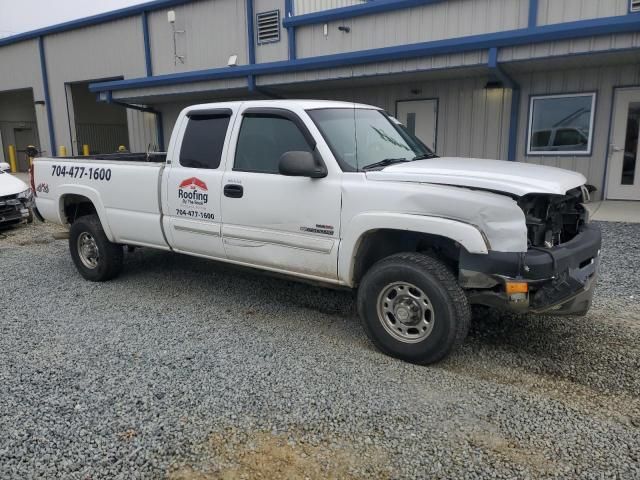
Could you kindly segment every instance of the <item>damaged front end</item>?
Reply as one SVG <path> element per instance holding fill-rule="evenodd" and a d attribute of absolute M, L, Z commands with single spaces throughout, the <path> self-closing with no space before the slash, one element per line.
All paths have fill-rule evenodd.
<path fill-rule="evenodd" d="M 589 199 L 589 190 L 586 186 L 569 190 L 565 195 L 543 194 L 529 194 L 516 199 L 525 216 L 528 248 L 526 252 L 504 252 L 490 251 L 488 255 L 477 255 L 461 252 L 459 266 L 459 283 L 466 289 L 471 303 L 523 313 L 551 311 L 555 314 L 584 314 L 590 308 L 600 255 L 601 237 L 599 228 L 589 223 L 588 212 L 584 205 Z"/>

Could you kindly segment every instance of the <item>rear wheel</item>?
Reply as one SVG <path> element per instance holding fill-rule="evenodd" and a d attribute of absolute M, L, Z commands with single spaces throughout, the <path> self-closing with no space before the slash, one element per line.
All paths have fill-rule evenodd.
<path fill-rule="evenodd" d="M 70 228 L 69 239 L 69 247 L 72 258 L 77 269 L 84 278 L 91 281 L 105 281 L 116 277 L 122 269 L 123 257 L 123 250 L 121 245 L 115 244 L 108 240 L 97 215 L 89 215 L 78 218 Z"/>
<path fill-rule="evenodd" d="M 446 356 L 463 341 L 467 334 L 471 317 L 469 304 L 465 294 L 448 268 L 441 262 L 424 254 L 414 253 L 401 253 L 386 258 L 376 263 L 365 275 L 358 290 L 358 310 L 367 334 L 376 347 L 384 353 L 413 363 L 426 364 L 437 362 Z"/>

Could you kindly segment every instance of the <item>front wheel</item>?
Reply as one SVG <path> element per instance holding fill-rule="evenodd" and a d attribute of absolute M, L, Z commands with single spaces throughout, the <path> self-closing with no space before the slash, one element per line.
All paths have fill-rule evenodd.
<path fill-rule="evenodd" d="M 441 262 L 427 255 L 412 252 L 393 255 L 377 262 L 365 275 L 358 290 L 358 309 L 366 333 L 375 346 L 384 353 L 416 364 L 429 364 L 441 360 L 460 344 L 466 336 L 471 318 L 470 307 L 465 294 L 448 268 Z"/>
<path fill-rule="evenodd" d="M 72 258 L 77 269 L 85 279 L 96 282 L 109 280 L 117 276 L 121 272 L 123 261 L 123 251 L 122 246 L 109 241 L 96 214 L 78 218 L 72 225 L 69 234 L 69 247 Z"/>

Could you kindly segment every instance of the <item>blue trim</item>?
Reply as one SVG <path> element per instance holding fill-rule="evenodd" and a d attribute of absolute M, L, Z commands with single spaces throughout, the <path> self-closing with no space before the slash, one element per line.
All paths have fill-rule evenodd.
<path fill-rule="evenodd" d="M 247 36 L 248 58 L 248 63 L 251 65 L 255 64 L 255 50 L 254 27 L 254 15 L 253 0 L 246 0 L 247 27 Z"/>
<path fill-rule="evenodd" d="M 418 6 L 440 3 L 446 0 L 376 0 L 365 3 L 351 6 L 332 9 L 291 17 L 286 17 L 282 24 L 287 28 L 297 26 L 324 23 L 335 20 L 339 20 L 361 16 L 415 7 Z"/>
<path fill-rule="evenodd" d="M 55 133 L 53 123 L 53 119 L 49 88 L 48 74 L 47 71 L 44 41 L 44 37 L 38 37 L 38 42 L 40 58 L 41 70 L 43 86 L 45 106 L 46 108 L 48 128 L 50 140 L 50 156 L 56 156 L 56 146 Z"/>
<path fill-rule="evenodd" d="M 287 31 L 288 43 L 288 54 L 289 60 L 295 60 L 297 57 L 296 38 L 296 34 L 295 27 L 291 26 L 286 27 Z M 284 16 L 283 25 L 284 27 L 284 20 L 289 18 L 293 18 L 294 14 L 294 7 L 293 0 L 285 0 L 285 12 Z"/>
<path fill-rule="evenodd" d="M 518 127 L 520 107 L 521 91 L 519 84 L 503 71 L 498 62 L 498 49 L 494 47 L 489 50 L 488 59 L 488 66 L 492 71 L 493 75 L 507 88 L 512 89 L 509 131 L 508 149 L 507 158 L 510 161 L 516 161 L 517 153 L 517 145 Z"/>
<path fill-rule="evenodd" d="M 528 24 L 529 28 L 537 27 L 538 19 L 539 4 L 538 0 L 529 0 Z"/>
<path fill-rule="evenodd" d="M 159 10 L 192 2 L 194 0 L 157 0 L 140 4 L 87 17 L 62 23 L 15 35 L 0 40 L 0 46 L 11 44 L 30 39 L 34 39 L 44 35 L 63 32 L 115 20 L 138 15 L 144 12 Z"/>
<path fill-rule="evenodd" d="M 162 75 L 153 77 L 104 82 L 90 84 L 90 91 L 95 92 L 136 88 L 152 87 L 182 83 L 198 82 L 217 79 L 238 78 L 250 75 L 259 75 L 294 72 L 364 64 L 394 60 L 506 47 L 616 33 L 633 32 L 640 30 L 640 16 L 625 15 L 621 16 L 586 20 L 521 29 L 413 44 L 403 45 L 299 59 L 237 66 Z"/>
<path fill-rule="evenodd" d="M 148 19 L 148 13 L 144 10 L 141 15 L 144 47 L 145 59 L 146 73 L 147 77 L 153 76 L 152 62 L 151 53 L 150 41 Z"/>

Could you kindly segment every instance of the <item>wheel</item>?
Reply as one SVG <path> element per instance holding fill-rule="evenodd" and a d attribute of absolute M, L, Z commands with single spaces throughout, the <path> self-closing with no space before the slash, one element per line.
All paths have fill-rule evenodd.
<path fill-rule="evenodd" d="M 27 218 L 27 222 L 28 224 L 32 224 L 34 220 L 34 216 L 33 211 L 30 207 L 29 209 L 29 214 Z"/>
<path fill-rule="evenodd" d="M 123 257 L 123 250 L 121 245 L 112 243 L 107 239 L 97 214 L 79 217 L 70 228 L 69 237 L 69 245 L 71 256 L 77 269 L 85 279 L 96 282 L 109 280 L 117 276 L 122 269 Z"/>
<path fill-rule="evenodd" d="M 383 259 L 374 264 L 365 275 L 358 289 L 358 309 L 365 331 L 374 345 L 384 353 L 412 363 L 429 364 L 441 360 L 459 345 L 467 335 L 471 318 L 471 310 L 466 296 L 449 269 L 441 262 L 429 256 L 418 253 L 400 253 Z"/>

